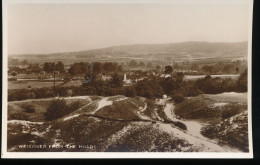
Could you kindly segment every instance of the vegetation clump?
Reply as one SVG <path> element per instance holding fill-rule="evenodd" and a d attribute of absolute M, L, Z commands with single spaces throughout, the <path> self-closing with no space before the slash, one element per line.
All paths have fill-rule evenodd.
<path fill-rule="evenodd" d="M 30 113 L 34 113 L 35 111 L 35 107 L 34 106 L 30 104 L 31 105 L 25 105 L 21 107 L 26 110 L 25 111 L 25 112 Z"/>
<path fill-rule="evenodd" d="M 18 113 L 14 113 L 9 116 L 8 115 L 8 120 L 24 120 L 28 121 L 29 119 L 29 115 L 27 113 L 23 112 L 16 112 Z"/>
<path fill-rule="evenodd" d="M 45 119 L 49 121 L 57 119 L 62 117 L 80 108 L 80 104 L 81 105 L 79 101 L 75 102 L 74 102 L 70 104 L 63 99 L 59 99 L 57 100 L 53 100 L 46 112 L 45 115 Z"/>

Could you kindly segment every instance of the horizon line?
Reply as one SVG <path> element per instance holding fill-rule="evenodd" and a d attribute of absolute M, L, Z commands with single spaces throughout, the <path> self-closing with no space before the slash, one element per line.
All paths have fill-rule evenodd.
<path fill-rule="evenodd" d="M 62 51 L 58 52 L 44 53 L 29 53 L 13 54 L 7 54 L 8 56 L 12 56 L 29 55 L 48 55 L 52 54 L 69 53 L 73 53 L 78 52 L 89 51 L 93 50 L 109 48 L 121 46 L 126 46 L 143 45 L 156 45 L 171 44 L 175 44 L 184 43 L 195 42 L 199 43 L 197 42 L 214 43 L 239 43 L 248 42 L 248 40 L 246 40 L 244 41 L 227 42 L 225 41 L 190 41 L 174 42 L 161 43 L 141 44 L 129 44 L 115 45 L 103 47 L 96 48 L 83 50 L 79 50 L 63 52 Z"/>

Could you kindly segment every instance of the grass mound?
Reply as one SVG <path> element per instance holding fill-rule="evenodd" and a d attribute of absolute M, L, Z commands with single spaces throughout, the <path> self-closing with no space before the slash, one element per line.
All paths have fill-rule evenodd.
<path fill-rule="evenodd" d="M 245 103 L 225 102 L 220 102 L 216 100 L 211 99 L 205 96 L 197 96 L 199 97 L 192 98 L 183 102 L 183 103 L 176 105 L 175 112 L 175 114 L 183 118 L 188 119 L 203 119 L 207 120 L 214 119 L 225 119 L 240 113 L 241 112 L 245 111 L 247 109 L 247 105 Z"/>
<path fill-rule="evenodd" d="M 218 139 L 220 144 L 227 144 L 233 147 L 235 147 L 239 149 L 244 152 L 248 152 L 249 151 L 248 146 L 248 117 L 247 112 L 243 112 L 239 114 L 224 120 L 217 124 L 211 124 L 202 128 L 201 133 L 205 136 L 214 139 Z"/>

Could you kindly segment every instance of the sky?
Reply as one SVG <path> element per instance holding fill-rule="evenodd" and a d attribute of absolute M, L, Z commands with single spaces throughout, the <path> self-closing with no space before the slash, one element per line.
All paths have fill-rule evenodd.
<path fill-rule="evenodd" d="M 8 49 L 8 54 L 40 54 L 60 52 L 68 52 L 85 50 L 119 45 L 138 44 L 154 44 L 193 41 L 226 42 L 239 42 L 248 40 L 248 29 L 249 7 L 245 4 L 219 4 L 185 4 L 175 3 L 173 4 L 9 4 L 7 13 Z"/>

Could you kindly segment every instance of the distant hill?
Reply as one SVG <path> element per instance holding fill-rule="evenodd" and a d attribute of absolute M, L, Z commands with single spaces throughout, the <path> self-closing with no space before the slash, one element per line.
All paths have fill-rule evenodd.
<path fill-rule="evenodd" d="M 184 43 L 180 43 L 158 44 L 147 44 L 127 45 L 115 46 L 106 48 L 89 50 L 88 51 L 74 52 L 69 54 L 86 55 L 91 55 L 112 54 L 127 54 L 131 55 L 150 54 L 184 54 L 193 53 L 191 54 L 198 53 L 212 55 L 222 55 L 224 56 L 229 54 L 232 55 L 239 55 L 246 54 L 247 52 L 247 42 L 229 43 L 220 43 L 200 42 L 182 42 Z"/>
<path fill-rule="evenodd" d="M 183 42 L 181 43 L 155 44 L 146 44 L 126 45 L 114 46 L 105 48 L 93 49 L 84 51 L 72 52 L 57 53 L 45 54 L 34 54 L 14 55 L 9 57 L 16 58 L 16 57 L 20 58 L 24 58 L 21 56 L 25 56 L 29 58 L 35 58 L 37 55 L 37 58 L 46 58 L 54 60 L 56 59 L 73 58 L 95 58 L 91 60 L 99 60 L 97 58 L 109 58 L 108 61 L 112 58 L 132 57 L 146 60 L 149 57 L 154 59 L 163 57 L 180 58 L 198 59 L 205 58 L 234 58 L 247 57 L 247 49 L 248 42 L 236 42 L 232 43 L 222 42 Z"/>

